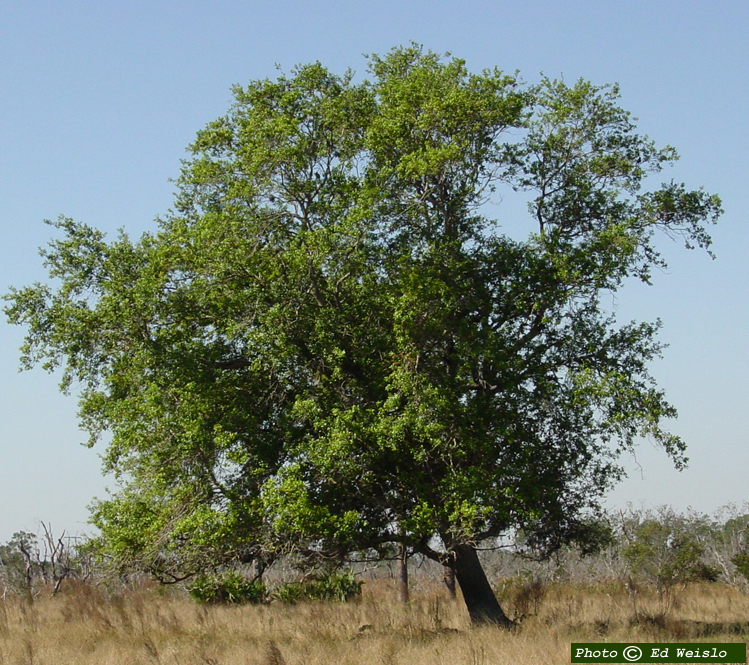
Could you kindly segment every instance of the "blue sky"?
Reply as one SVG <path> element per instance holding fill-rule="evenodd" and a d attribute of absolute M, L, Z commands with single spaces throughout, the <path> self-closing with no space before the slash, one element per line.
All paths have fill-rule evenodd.
<path fill-rule="evenodd" d="M 276 75 L 275 64 L 287 70 L 296 64 L 318 60 L 334 70 L 365 72 L 364 53 L 381 53 L 412 40 L 465 59 L 473 71 L 495 65 L 535 82 L 541 73 L 622 85 L 622 105 L 639 118 L 638 128 L 661 144 L 676 145 L 683 159 L 663 177 L 721 194 L 727 212 L 713 232 L 717 260 L 664 243 L 671 266 L 648 288 L 636 284 L 616 296 L 621 318 L 663 319 L 662 339 L 671 345 L 652 371 L 681 414 L 671 428 L 689 443 L 690 469 L 677 474 L 663 454 L 645 442 L 628 465 L 632 476 L 611 495 L 610 506 L 669 504 L 704 511 L 749 499 L 746 479 L 749 466 L 749 371 L 746 261 L 749 231 L 745 222 L 748 203 L 749 7 L 745 1 L 509 2 L 502 0 L 345 2 L 284 0 L 272 2 L 193 1 L 167 2 L 0 2 L 0 289 L 45 278 L 36 250 L 51 237 L 42 221 L 63 214 L 112 232 L 121 226 L 133 236 L 154 227 L 154 217 L 168 210 L 181 160 L 196 131 L 229 108 L 231 85 Z M 51 523 L 54 531 L 85 532 L 88 503 L 112 482 L 100 477 L 98 451 L 83 448 L 76 424 L 76 399 L 58 394 L 56 377 L 40 371 L 17 373 L 23 330 L 0 323 L 0 543 L 20 529 L 36 531 L 40 520 Z"/>

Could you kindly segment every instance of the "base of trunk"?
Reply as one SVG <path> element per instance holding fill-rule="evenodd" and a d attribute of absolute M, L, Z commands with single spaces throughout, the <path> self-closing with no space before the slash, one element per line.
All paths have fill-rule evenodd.
<path fill-rule="evenodd" d="M 493 625 L 510 628 L 515 625 L 503 612 L 489 583 L 474 547 L 467 545 L 458 545 L 453 548 L 455 576 L 459 585 L 470 616 L 471 624 L 475 626 L 486 625 Z"/>

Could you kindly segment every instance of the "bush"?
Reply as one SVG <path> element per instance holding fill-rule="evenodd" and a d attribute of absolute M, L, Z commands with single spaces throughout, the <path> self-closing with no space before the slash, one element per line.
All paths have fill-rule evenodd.
<path fill-rule="evenodd" d="M 274 594 L 274 598 L 285 603 L 294 603 L 300 601 L 318 601 L 322 600 L 343 602 L 348 601 L 360 595 L 363 581 L 357 580 L 351 572 L 343 572 L 323 575 L 307 579 L 299 583 L 293 583 L 285 584 L 278 588 Z"/>
<path fill-rule="evenodd" d="M 229 571 L 219 574 L 201 575 L 197 577 L 189 588 L 190 596 L 199 603 L 208 604 L 239 604 L 243 603 L 258 604 L 265 602 L 268 598 L 267 588 L 261 579 L 249 580 L 236 571 Z"/>
<path fill-rule="evenodd" d="M 511 580 L 507 586 L 505 592 L 512 603 L 515 615 L 515 620 L 520 620 L 525 617 L 537 615 L 543 602 L 548 590 L 547 584 L 542 580 L 536 577 L 524 575 Z"/>
<path fill-rule="evenodd" d="M 635 519 L 628 535 L 629 542 L 622 550 L 623 558 L 632 573 L 636 576 L 655 584 L 659 594 L 666 593 L 673 587 L 691 582 L 713 582 L 718 579 L 720 571 L 703 560 L 706 551 L 703 543 L 706 539 L 705 526 L 702 522 L 677 515 L 670 511 L 663 511 L 656 516 L 647 516 L 641 520 Z"/>
<path fill-rule="evenodd" d="M 305 599 L 304 589 L 302 584 L 298 583 L 286 583 L 276 589 L 273 594 L 273 598 L 283 603 L 292 604 Z"/>
<path fill-rule="evenodd" d="M 741 574 L 745 579 L 749 580 L 749 553 L 744 551 L 735 555 L 731 560 L 736 567 L 737 572 Z"/>

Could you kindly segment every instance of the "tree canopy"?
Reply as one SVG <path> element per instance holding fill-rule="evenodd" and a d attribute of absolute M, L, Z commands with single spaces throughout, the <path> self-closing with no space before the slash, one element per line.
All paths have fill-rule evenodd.
<path fill-rule="evenodd" d="M 522 531 L 527 546 L 545 554 L 570 541 L 586 542 L 601 496 L 623 474 L 617 458 L 645 436 L 660 444 L 679 467 L 684 463 L 684 443 L 663 427 L 676 413 L 648 372 L 649 363 L 659 355 L 658 323 L 619 323 L 600 302 L 634 276 L 648 283 L 652 269 L 664 266 L 653 239 L 658 231 L 708 250 L 711 241 L 704 228 L 721 214 L 718 197 L 671 182 L 647 191 L 644 180 L 676 159 L 676 152 L 637 134 L 631 115 L 619 107 L 617 87 L 544 79 L 532 85 L 494 69 L 471 74 L 463 61 L 411 45 L 369 58 L 369 80 L 333 73 L 318 63 L 298 67 L 289 74 L 235 88 L 230 111 L 199 132 L 178 181 L 174 209 L 158 221 L 158 229 L 133 241 L 123 233 L 109 242 L 97 229 L 63 217 L 53 225 L 63 233 L 41 252 L 52 282 L 10 291 L 8 320 L 28 327 L 22 363 L 63 370 L 62 389 L 79 391 L 81 421 L 94 441 L 109 433 L 104 469 L 116 473 L 122 488 L 92 509 L 103 549 L 121 562 L 173 580 L 225 561 L 266 562 L 287 551 L 332 558 L 363 550 L 383 554 L 397 543 L 454 568 L 473 620 L 505 622 L 475 555 L 479 542 Z M 527 215 L 505 211 L 508 196 L 527 202 Z M 502 229 L 525 222 L 522 238 Z"/>

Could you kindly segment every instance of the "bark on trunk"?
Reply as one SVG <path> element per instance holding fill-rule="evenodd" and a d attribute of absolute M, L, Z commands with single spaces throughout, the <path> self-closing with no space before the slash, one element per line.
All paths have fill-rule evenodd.
<path fill-rule="evenodd" d="M 449 595 L 452 600 L 455 600 L 457 595 L 456 590 L 456 584 L 455 571 L 453 567 L 449 566 L 444 566 L 444 575 L 443 579 L 448 591 Z"/>
<path fill-rule="evenodd" d="M 507 628 L 513 627 L 513 623 L 503 612 L 489 583 L 474 547 L 467 545 L 458 545 L 453 549 L 454 557 L 455 574 L 468 610 L 472 625 L 496 625 Z"/>
<path fill-rule="evenodd" d="M 406 545 L 401 545 L 398 560 L 398 580 L 399 598 L 402 603 L 407 604 L 409 601 L 409 590 L 408 567 L 408 549 Z"/>

